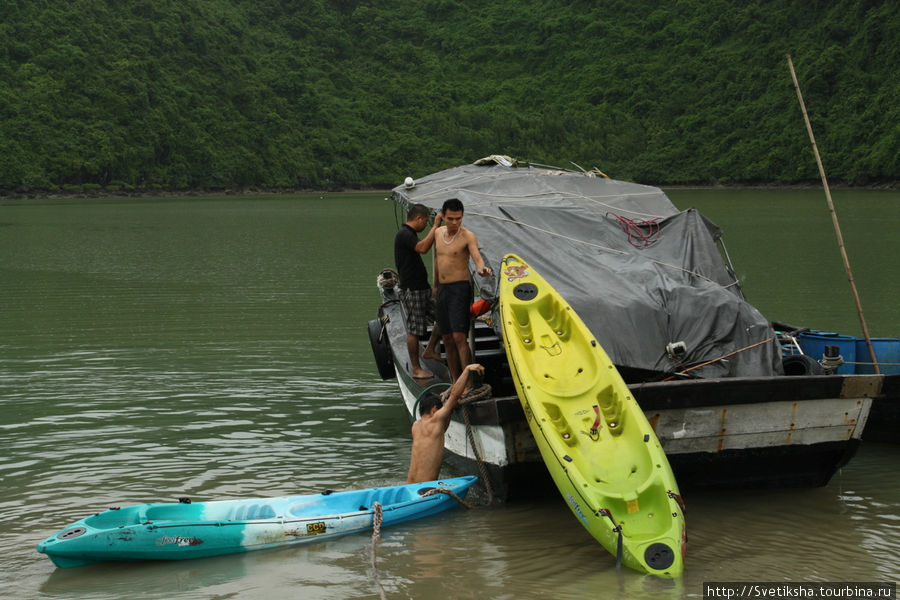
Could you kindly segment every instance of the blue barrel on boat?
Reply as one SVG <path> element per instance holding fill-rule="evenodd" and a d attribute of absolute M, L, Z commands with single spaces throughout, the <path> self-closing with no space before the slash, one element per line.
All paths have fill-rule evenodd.
<path fill-rule="evenodd" d="M 896 338 L 872 338 L 871 340 L 879 365 L 879 371 L 883 374 L 896 374 L 900 373 L 900 339 Z M 856 345 L 856 358 L 857 362 L 871 363 L 869 350 L 864 338 L 857 338 Z M 874 367 L 870 364 L 856 364 L 856 373 L 861 374 L 870 374 L 874 373 Z M 882 363 L 894 363 L 892 364 L 880 364 Z"/>
<path fill-rule="evenodd" d="M 808 331 L 798 335 L 797 339 L 804 353 L 817 360 L 821 360 L 824 355 L 826 346 L 837 346 L 845 363 L 855 363 L 856 359 L 857 338 L 853 336 L 848 336 L 826 331 Z M 857 373 L 855 364 L 845 364 L 837 369 L 837 374 L 853 374 Z"/>

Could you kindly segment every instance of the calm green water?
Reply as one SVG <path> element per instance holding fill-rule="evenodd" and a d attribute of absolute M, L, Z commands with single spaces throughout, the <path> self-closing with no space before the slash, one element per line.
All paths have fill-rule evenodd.
<path fill-rule="evenodd" d="M 375 598 L 367 536 L 361 535 L 304 547 L 197 561 L 57 570 L 33 549 L 36 543 L 68 523 L 106 507 L 189 496 L 197 500 L 288 494 L 396 483 L 405 479 L 410 439 L 394 383 L 378 380 L 365 332 L 378 304 L 374 278 L 381 267 L 392 265 L 393 207 L 381 194 L 143 199 L 0 201 L 0 598 Z M 689 554 L 685 578 L 675 583 L 615 571 L 614 562 L 577 524 L 560 500 L 467 511 L 386 530 L 378 549 L 378 572 L 391 598 L 666 598 L 699 597 L 704 580 L 900 580 L 900 446 L 868 444 L 829 486 L 815 490 L 693 494 L 688 496 Z M 670 194 L 679 207 L 696 206 L 726 230 L 727 245 L 749 297 L 768 317 L 855 334 L 859 329 L 821 192 L 725 192 L 676 190 Z M 900 223 L 900 193 L 834 193 L 872 335 L 899 336 L 897 227 Z"/>

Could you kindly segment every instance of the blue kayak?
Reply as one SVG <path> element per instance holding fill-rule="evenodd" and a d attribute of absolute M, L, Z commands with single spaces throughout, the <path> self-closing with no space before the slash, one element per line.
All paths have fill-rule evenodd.
<path fill-rule="evenodd" d="M 330 538 L 373 528 L 376 502 L 382 506 L 382 527 L 430 516 L 456 506 L 459 502 L 450 495 L 433 489 L 449 490 L 462 500 L 478 477 L 467 476 L 428 482 L 348 491 L 253 499 L 198 502 L 152 503 L 110 509 L 75 522 L 37 545 L 38 552 L 45 553 L 57 567 L 73 567 L 109 561 L 170 560 L 196 558 L 263 549 Z"/>

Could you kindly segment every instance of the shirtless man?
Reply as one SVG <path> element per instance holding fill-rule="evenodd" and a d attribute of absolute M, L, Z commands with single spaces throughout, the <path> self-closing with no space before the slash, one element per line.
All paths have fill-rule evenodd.
<path fill-rule="evenodd" d="M 463 371 L 446 394 L 446 401 L 431 394 L 423 398 L 419 406 L 420 418 L 413 423 L 411 431 L 413 438 L 409 471 L 407 483 L 417 483 L 436 480 L 440 475 L 440 470 L 443 460 L 445 431 L 449 428 L 451 414 L 469 383 L 469 375 L 473 371 L 483 375 L 484 367 L 478 364 L 470 364 Z"/>
<path fill-rule="evenodd" d="M 434 248 L 436 259 L 434 278 L 436 305 L 436 318 L 444 344 L 451 376 L 454 381 L 471 361 L 471 357 L 467 339 L 469 327 L 469 309 L 473 295 L 467 265 L 471 257 L 480 275 L 489 275 L 493 272 L 487 267 L 479 250 L 476 235 L 462 226 L 463 206 L 459 199 L 450 199 L 445 202 L 441 211 L 445 225 L 436 230 Z"/>

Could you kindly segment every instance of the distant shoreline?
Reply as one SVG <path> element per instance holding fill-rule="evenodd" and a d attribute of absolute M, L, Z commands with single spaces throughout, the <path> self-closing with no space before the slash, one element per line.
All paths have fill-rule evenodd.
<path fill-rule="evenodd" d="M 356 193 L 360 194 L 391 193 L 392 188 L 282 188 L 249 188 L 240 188 L 180 190 L 128 190 L 99 188 L 79 191 L 69 190 L 52 191 L 40 190 L 18 191 L 0 190 L 0 200 L 45 199 L 123 198 L 236 196 L 269 195 Z M 744 183 L 675 184 L 635 182 L 667 190 L 810 190 L 823 189 L 820 182 L 780 183 L 775 182 L 754 184 Z M 900 180 L 866 185 L 855 185 L 842 182 L 828 182 L 831 190 L 895 191 L 900 189 Z"/>

